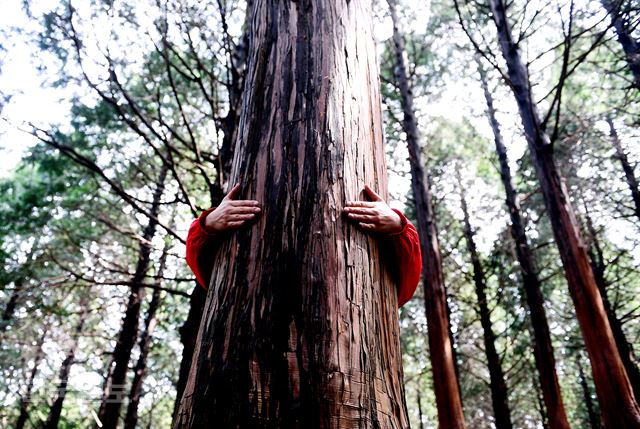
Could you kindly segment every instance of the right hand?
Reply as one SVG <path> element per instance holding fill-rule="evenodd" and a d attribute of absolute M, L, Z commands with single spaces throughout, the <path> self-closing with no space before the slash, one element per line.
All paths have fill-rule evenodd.
<path fill-rule="evenodd" d="M 240 190 L 240 184 L 236 184 L 223 199 L 218 207 L 208 214 L 205 220 L 205 229 L 211 233 L 220 233 L 239 228 L 249 221 L 256 218 L 261 212 L 258 201 L 252 200 L 234 200 Z"/>

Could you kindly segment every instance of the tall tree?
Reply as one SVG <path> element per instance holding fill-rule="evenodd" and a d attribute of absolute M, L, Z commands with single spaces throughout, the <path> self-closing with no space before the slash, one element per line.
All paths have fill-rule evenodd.
<path fill-rule="evenodd" d="M 281 2 L 273 0 L 259 0 L 254 3 L 246 81 L 231 178 L 242 185 L 242 195 L 263 202 L 263 215 L 252 228 L 238 231 L 221 244 L 215 262 L 189 379 L 174 424 L 174 428 L 225 427 L 370 427 L 405 428 L 408 424 L 402 379 L 396 289 L 374 238 L 359 232 L 340 217 L 345 201 L 357 199 L 365 183 L 372 184 L 385 196 L 386 186 L 378 75 L 371 26 L 371 2 L 358 0 Z"/>
<path fill-rule="evenodd" d="M 608 116 L 606 120 L 610 130 L 610 136 L 611 142 L 615 150 L 615 156 L 619 161 L 624 172 L 626 183 L 630 190 L 634 205 L 634 213 L 640 222 L 640 192 L 639 183 L 632 164 L 629 160 L 627 154 L 623 148 L 612 118 Z"/>
<path fill-rule="evenodd" d="M 625 58 L 632 75 L 632 86 L 640 91 L 640 42 L 634 34 L 634 28 L 637 28 L 637 20 L 634 24 L 632 17 L 634 10 L 632 1 L 626 0 L 600 0 L 611 19 L 612 26 L 614 27 L 618 40 L 625 54 Z M 637 14 L 637 7 L 634 12 Z"/>
<path fill-rule="evenodd" d="M 102 400 L 98 416 L 100 423 L 98 427 L 108 429 L 115 429 L 118 423 L 121 408 L 125 395 L 124 388 L 132 350 L 138 334 L 138 320 L 144 292 L 143 282 L 150 264 L 151 248 L 151 241 L 155 235 L 158 224 L 156 220 L 158 216 L 162 197 L 165 187 L 165 181 L 168 170 L 164 164 L 160 169 L 150 211 L 152 217 L 144 229 L 138 255 L 135 272 L 131 279 L 131 289 L 117 341 L 113 353 L 112 365 L 114 369 L 108 368 L 106 395 Z"/>
<path fill-rule="evenodd" d="M 545 312 L 540 280 L 535 266 L 532 253 L 526 236 L 525 227 L 520 211 L 519 197 L 512 181 L 511 171 L 505 145 L 497 118 L 492 94 L 489 90 L 486 73 L 479 61 L 480 78 L 487 106 L 487 114 L 494 137 L 494 141 L 499 162 L 501 179 L 505 192 L 505 200 L 511 222 L 511 233 L 515 242 L 516 256 L 519 264 L 534 337 L 533 341 L 534 355 L 544 402 L 548 424 L 551 429 L 569 429 L 569 425 L 561 393 L 555 366 L 555 360 L 547 317 Z"/>
<path fill-rule="evenodd" d="M 511 419 L 511 411 L 509 406 L 507 386 L 505 381 L 501 358 L 496 348 L 496 336 L 494 332 L 486 290 L 487 290 L 485 273 L 477 249 L 474 237 L 474 232 L 471 226 L 467 202 L 459 170 L 456 170 L 457 174 L 463 218 L 463 232 L 472 264 L 474 285 L 477 299 L 477 310 L 483 331 L 484 345 L 490 379 L 490 386 L 496 429 L 509 429 L 513 427 Z"/>
<path fill-rule="evenodd" d="M 402 127 L 406 135 L 411 171 L 412 192 L 415 200 L 415 208 L 421 243 L 423 263 L 423 279 L 425 306 L 427 317 L 430 355 L 438 413 L 439 425 L 444 428 L 460 429 L 465 427 L 460 391 L 454 359 L 453 346 L 450 334 L 449 315 L 442 263 L 430 190 L 421 148 L 420 134 L 413 105 L 413 95 L 407 71 L 404 43 L 397 16 L 395 0 L 388 1 L 393 24 L 393 37 L 395 60 L 395 76 L 400 92 L 403 114 Z"/>
<path fill-rule="evenodd" d="M 45 354 L 43 348 L 44 343 L 48 333 L 48 329 L 45 328 L 35 345 L 35 355 L 33 361 L 33 367 L 29 376 L 24 394 L 21 395 L 19 403 L 19 414 L 16 422 L 15 423 L 15 429 L 23 429 L 29 417 L 29 405 L 31 401 L 31 397 L 36 377 L 40 369 L 40 365 Z"/>
<path fill-rule="evenodd" d="M 586 225 L 590 244 L 588 252 L 596 283 L 603 301 L 604 306 L 620 356 L 630 381 L 636 399 L 640 397 L 640 371 L 636 365 L 635 360 L 635 356 L 632 344 L 628 340 L 623 328 L 623 324 L 617 314 L 614 306 L 609 298 L 609 283 L 606 277 L 607 264 L 602 247 L 587 204 L 585 202 L 584 207 L 584 218 Z"/>
<path fill-rule="evenodd" d="M 496 27 L 500 48 L 506 64 L 509 83 L 518 107 L 530 153 L 542 192 L 564 268 L 570 292 L 591 362 L 597 392 L 605 424 L 610 427 L 640 428 L 640 410 L 636 402 L 625 370 L 619 355 L 594 277 L 585 247 L 568 194 L 555 164 L 552 143 L 545 130 L 532 93 L 527 69 L 521 59 L 519 49 L 513 38 L 505 4 L 502 0 L 490 0 L 491 17 Z"/>

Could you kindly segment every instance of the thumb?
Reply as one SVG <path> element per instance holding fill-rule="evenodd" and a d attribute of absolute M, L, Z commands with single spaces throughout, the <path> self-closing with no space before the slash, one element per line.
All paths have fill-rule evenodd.
<path fill-rule="evenodd" d="M 238 195 L 240 191 L 240 184 L 236 184 L 227 194 L 224 198 L 226 200 L 231 200 L 235 199 Z"/>
<path fill-rule="evenodd" d="M 370 199 L 373 201 L 384 201 L 380 195 L 379 195 L 371 188 L 367 185 L 365 185 L 365 191 Z"/>

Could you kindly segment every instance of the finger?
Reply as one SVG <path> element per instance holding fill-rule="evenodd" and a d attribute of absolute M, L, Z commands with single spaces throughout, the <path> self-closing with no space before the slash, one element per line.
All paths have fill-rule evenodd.
<path fill-rule="evenodd" d="M 228 213 L 233 214 L 249 214 L 258 213 L 261 211 L 260 207 L 252 206 L 234 206 L 229 209 Z"/>
<path fill-rule="evenodd" d="M 359 227 L 365 230 L 375 230 L 376 226 L 375 224 L 361 222 L 361 223 L 358 224 Z"/>
<path fill-rule="evenodd" d="M 342 210 L 348 213 L 373 215 L 375 215 L 377 210 L 376 208 L 362 207 L 346 207 Z"/>
<path fill-rule="evenodd" d="M 363 201 L 349 201 L 346 206 L 359 207 L 375 207 L 376 205 L 377 204 L 373 202 Z"/>
<path fill-rule="evenodd" d="M 250 206 L 253 207 L 259 206 L 259 202 L 255 200 L 235 200 L 231 202 L 230 201 L 230 205 L 234 207 Z"/>
<path fill-rule="evenodd" d="M 255 214 L 237 214 L 230 216 L 230 221 L 234 222 L 236 221 L 253 219 L 255 216 Z"/>
<path fill-rule="evenodd" d="M 377 216 L 369 215 L 349 214 L 348 217 L 349 219 L 360 222 L 367 222 L 369 223 L 378 219 Z"/>
<path fill-rule="evenodd" d="M 236 221 L 228 222 L 227 224 L 229 228 L 236 228 L 241 226 L 246 222 L 243 220 L 241 221 Z"/>
<path fill-rule="evenodd" d="M 238 196 L 240 189 L 240 184 L 236 184 L 227 194 L 224 198 L 226 200 L 232 200 Z"/>
<path fill-rule="evenodd" d="M 384 201 L 381 196 L 376 193 L 372 188 L 367 185 L 365 185 L 365 191 L 370 199 L 373 201 Z"/>

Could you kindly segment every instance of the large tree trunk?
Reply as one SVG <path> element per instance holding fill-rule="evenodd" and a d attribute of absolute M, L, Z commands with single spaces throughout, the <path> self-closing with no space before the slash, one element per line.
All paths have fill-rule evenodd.
<path fill-rule="evenodd" d="M 115 429 L 118 423 L 121 407 L 126 394 L 125 387 L 127 373 L 132 350 L 138 334 L 138 321 L 140 313 L 140 309 L 144 294 L 144 287 L 139 286 L 143 282 L 150 264 L 151 243 L 156 231 L 158 215 L 168 169 L 164 164 L 161 168 L 158 180 L 158 185 L 154 193 L 150 212 L 153 217 L 143 231 L 136 268 L 131 280 L 132 286 L 120 331 L 113 354 L 113 368 L 107 388 L 107 393 L 101 404 L 98 417 L 102 424 L 101 429 Z"/>
<path fill-rule="evenodd" d="M 419 234 L 422 248 L 424 293 L 433 381 L 438 413 L 438 420 L 441 428 L 454 429 L 461 429 L 465 427 L 463 410 L 454 358 L 454 352 L 450 334 L 449 319 L 442 264 L 429 186 L 421 150 L 421 141 L 413 105 L 413 98 L 404 57 L 404 43 L 398 24 L 394 0 L 388 0 L 394 27 L 395 69 L 396 79 L 400 92 L 403 111 L 402 127 L 406 135 L 411 167 L 412 184 Z"/>
<path fill-rule="evenodd" d="M 138 408 L 142 391 L 143 382 L 147 372 L 147 360 L 151 349 L 152 337 L 157 324 L 156 313 L 161 303 L 161 289 L 154 289 L 147 313 L 143 332 L 140 336 L 139 344 L 140 352 L 134 371 L 134 375 L 129 395 L 129 402 L 124 422 L 124 429 L 135 429 L 138 421 Z M 161 279 L 164 273 L 167 255 L 166 247 L 160 259 L 157 273 L 157 277 Z"/>
<path fill-rule="evenodd" d="M 626 182 L 630 190 L 634 205 L 634 213 L 640 222 L 640 192 L 638 180 L 634 172 L 634 168 L 629 161 L 627 155 L 623 149 L 615 127 L 611 118 L 607 117 L 607 122 L 610 128 L 610 134 L 612 145 L 614 146 L 616 153 L 615 157 L 620 161 L 625 177 Z"/>
<path fill-rule="evenodd" d="M 48 417 L 42 429 L 54 429 L 58 428 L 65 398 L 66 398 L 67 388 L 70 372 L 75 362 L 75 355 L 77 350 L 78 340 L 83 331 L 84 327 L 89 311 L 88 307 L 89 297 L 89 293 L 84 293 L 79 302 L 80 314 L 78 322 L 71 338 L 71 342 L 68 350 L 59 370 L 56 396 L 52 405 L 50 408 Z"/>
<path fill-rule="evenodd" d="M 467 204 L 459 174 L 458 181 L 460 188 L 461 205 L 464 217 L 463 221 L 464 225 L 463 231 L 472 263 L 474 284 L 477 298 L 477 309 L 483 331 L 484 343 L 490 379 L 490 387 L 495 420 L 496 429 L 512 429 L 511 414 L 508 399 L 508 394 L 500 357 L 495 346 L 496 338 L 490 317 L 491 313 L 486 296 L 486 284 L 484 270 L 475 244 L 474 235 L 470 222 Z"/>
<path fill-rule="evenodd" d="M 605 274 L 607 266 L 597 234 L 586 203 L 584 205 L 586 226 L 590 237 L 591 245 L 588 252 L 596 283 L 598 287 L 619 353 L 633 389 L 634 395 L 636 398 L 640 397 L 640 371 L 636 365 L 634 351 L 631 343 L 628 341 L 623 329 L 622 321 L 617 316 L 615 310 L 608 297 L 608 284 Z"/>
<path fill-rule="evenodd" d="M 549 327 L 546 316 L 540 281 L 534 263 L 533 257 L 526 237 L 525 226 L 520 213 L 520 207 L 518 195 L 513 183 L 507 154 L 493 102 L 493 97 L 488 88 L 485 72 L 479 62 L 480 77 L 487 105 L 487 114 L 494 136 L 495 146 L 499 161 L 501 178 L 506 194 L 505 199 L 511 222 L 511 232 L 516 245 L 516 255 L 519 263 L 534 336 L 533 340 L 534 356 L 548 421 L 549 429 L 569 429 L 570 427 L 564 406 L 556 371 L 555 362 Z"/>
<path fill-rule="evenodd" d="M 540 116 L 533 99 L 527 70 L 522 61 L 516 44 L 512 38 L 504 3 L 500 0 L 490 0 L 491 16 L 495 23 L 502 52 L 507 65 L 510 84 L 518 106 L 531 156 L 541 188 L 563 264 L 570 291 L 592 366 L 593 374 L 605 424 L 612 428 L 640 428 L 640 412 L 619 354 L 612 333 L 594 277 L 568 194 L 562 182 L 554 160 L 551 143 L 541 124 Z"/>
<path fill-rule="evenodd" d="M 363 0 L 285 1 L 257 0 L 253 10 L 247 79 L 232 173 L 233 183 L 243 183 L 242 196 L 263 202 L 263 214 L 253 226 L 233 233 L 217 253 L 189 379 L 173 427 L 178 428 L 225 427 L 304 428 L 408 428 L 402 378 L 396 289 L 374 237 L 365 235 L 340 216 L 345 201 L 358 199 L 364 184 L 371 184 L 386 196 L 386 176 L 382 138 L 378 72 L 371 28 L 371 4 Z"/>
<path fill-rule="evenodd" d="M 28 410 L 34 385 L 35 379 L 39 371 L 39 367 L 44 355 L 43 345 L 49 330 L 45 327 L 36 344 L 36 350 L 33 363 L 33 367 L 30 374 L 24 394 L 20 397 L 19 406 L 19 415 L 14 427 L 14 429 L 24 429 L 26 423 L 29 416 Z"/>
<path fill-rule="evenodd" d="M 634 38 L 633 31 L 634 23 L 630 21 L 629 15 L 629 11 L 624 10 L 626 7 L 631 8 L 634 2 L 629 0 L 627 5 L 625 0 L 601 0 L 604 7 L 611 18 L 612 24 L 615 30 L 616 34 L 625 54 L 626 60 L 633 77 L 633 86 L 640 90 L 640 42 Z"/>

